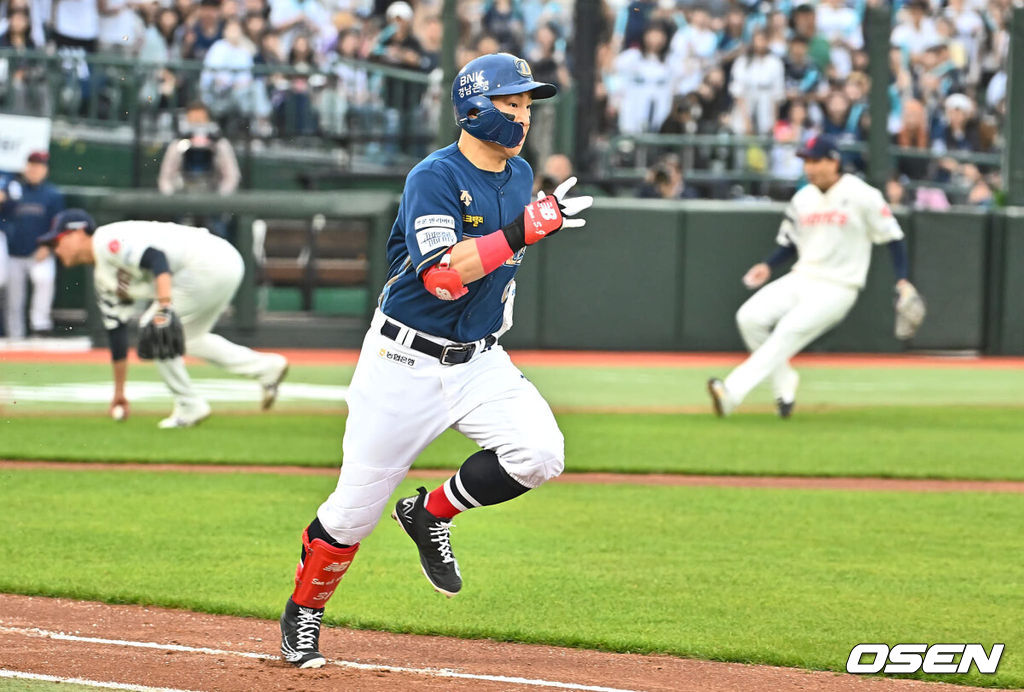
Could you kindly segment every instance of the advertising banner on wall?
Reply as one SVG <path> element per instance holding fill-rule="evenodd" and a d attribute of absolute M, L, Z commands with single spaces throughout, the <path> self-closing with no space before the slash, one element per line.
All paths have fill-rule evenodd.
<path fill-rule="evenodd" d="M 45 118 L 0 114 L 0 171 L 11 172 L 19 172 L 23 169 L 28 156 L 33 151 L 49 151 L 51 119 Z"/>

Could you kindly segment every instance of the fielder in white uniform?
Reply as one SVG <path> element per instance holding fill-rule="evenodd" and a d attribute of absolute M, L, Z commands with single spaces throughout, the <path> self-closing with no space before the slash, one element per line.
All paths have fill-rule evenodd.
<path fill-rule="evenodd" d="M 805 160 L 804 169 L 809 183 L 796 193 L 788 206 L 776 239 L 778 246 L 771 256 L 751 268 L 742 279 L 751 290 L 764 286 L 741 306 L 736 315 L 739 330 L 751 354 L 723 380 L 712 378 L 707 387 L 717 416 L 728 416 L 763 379 L 770 378 L 779 416 L 787 419 L 793 411 L 799 377 L 788 361 L 819 336 L 839 323 L 849 313 L 866 281 L 873 244 L 889 244 L 897 279 L 896 286 L 901 293 L 915 290 L 907 278 L 907 255 L 903 232 L 880 192 L 855 176 L 840 173 L 840 153 L 835 140 L 825 134 L 811 140 L 799 154 Z M 798 257 L 790 273 L 766 285 L 773 268 L 794 257 Z"/>
<path fill-rule="evenodd" d="M 179 316 L 184 330 L 186 354 L 199 357 L 232 373 L 260 381 L 263 409 L 271 408 L 276 398 L 279 384 L 287 372 L 287 360 L 280 354 L 261 353 L 232 342 L 210 331 L 232 299 L 243 277 L 244 265 L 241 257 L 231 244 L 201 228 L 151 221 L 123 221 L 96 227 L 92 218 L 81 209 L 69 209 L 56 216 L 51 232 L 39 241 L 52 247 L 64 266 L 95 265 L 94 280 L 98 304 L 110 339 L 115 389 L 111 409 L 129 407 L 124 388 L 127 372 L 127 323 L 147 304 L 139 322 L 146 325 L 161 308 L 170 308 Z M 193 426 L 210 416 L 211 406 L 194 390 L 182 357 L 154 360 L 157 369 L 175 398 L 172 414 L 158 424 L 160 428 L 179 428 Z"/>

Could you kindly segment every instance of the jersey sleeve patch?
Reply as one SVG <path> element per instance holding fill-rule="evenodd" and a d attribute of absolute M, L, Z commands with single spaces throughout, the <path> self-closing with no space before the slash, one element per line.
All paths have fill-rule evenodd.
<path fill-rule="evenodd" d="M 414 230 L 418 231 L 425 228 L 445 228 L 455 230 L 455 218 L 449 215 L 430 214 L 417 217 L 414 222 Z"/>
<path fill-rule="evenodd" d="M 457 243 L 458 239 L 454 230 L 433 228 L 429 228 L 416 232 L 415 236 L 419 251 L 421 255 L 426 256 L 432 252 L 441 249 L 447 248 Z"/>
<path fill-rule="evenodd" d="M 110 253 L 115 255 L 119 252 L 121 248 L 120 241 L 117 239 L 113 239 L 109 241 L 107 248 Z"/>

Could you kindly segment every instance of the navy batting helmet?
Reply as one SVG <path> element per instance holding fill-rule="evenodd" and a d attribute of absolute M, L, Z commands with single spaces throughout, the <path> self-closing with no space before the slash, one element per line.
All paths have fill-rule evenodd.
<path fill-rule="evenodd" d="M 524 128 L 494 106 L 489 97 L 531 92 L 533 99 L 544 99 L 552 97 L 558 92 L 554 85 L 534 81 L 529 64 L 524 60 L 508 53 L 498 53 L 479 57 L 469 62 L 457 75 L 452 86 L 452 98 L 457 124 L 465 131 L 481 140 L 498 143 L 506 147 L 516 147 L 523 138 Z M 470 118 L 471 113 L 476 117 Z"/>
<path fill-rule="evenodd" d="M 96 228 L 96 224 L 92 216 L 82 209 L 70 208 L 59 213 L 53 218 L 49 232 L 37 239 L 37 244 L 53 246 L 61 235 L 68 232 L 81 229 L 91 236 Z"/>

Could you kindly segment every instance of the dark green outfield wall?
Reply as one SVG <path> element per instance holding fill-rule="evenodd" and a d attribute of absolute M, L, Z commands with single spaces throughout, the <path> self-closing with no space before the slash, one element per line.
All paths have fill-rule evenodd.
<path fill-rule="evenodd" d="M 699 202 L 682 204 L 599 199 L 589 216 L 585 233 L 566 232 L 530 251 L 520 281 L 516 329 L 504 338 L 510 345 L 561 348 L 663 349 L 672 350 L 741 350 L 743 346 L 733 321 L 736 310 L 752 294 L 739 281 L 745 271 L 771 251 L 784 205 Z M 900 213 L 899 219 L 908 236 L 912 278 L 926 298 L 930 312 L 927 321 L 909 347 L 917 349 L 984 349 L 986 345 L 988 272 L 992 227 L 990 215 L 969 208 L 945 213 Z M 817 350 L 892 352 L 907 348 L 893 337 L 893 270 L 887 247 L 876 247 L 866 288 L 845 321 L 810 347 Z M 1018 311 L 999 332 L 1006 343 L 1024 346 L 1024 314 Z M 1016 266 L 1024 266 L 1024 217 L 1009 247 L 1020 254 Z M 1011 296 L 1024 295 L 1010 283 L 1004 292 Z"/>
<path fill-rule="evenodd" d="M 671 202 L 599 198 L 590 212 L 586 230 L 567 230 L 528 250 L 519 276 L 514 328 L 502 342 L 517 348 L 667 350 L 743 350 L 735 325 L 735 311 L 751 294 L 740 282 L 744 271 L 771 251 L 784 205 L 771 203 Z M 904 212 L 897 215 L 908 236 L 912 279 L 926 298 L 930 314 L 915 340 L 906 345 L 893 338 L 893 272 L 887 248 L 876 246 L 867 286 L 845 322 L 810 346 L 812 350 L 890 352 L 912 349 L 966 349 L 998 353 L 1024 353 L 1024 231 L 1024 210 L 1011 209 L 992 214 L 964 207 L 946 212 Z M 186 207 L 193 212 L 232 211 L 244 222 L 257 218 L 309 218 L 316 212 L 332 217 L 361 216 L 374 218 L 369 294 L 375 298 L 384 279 L 384 248 L 398 199 L 385 193 L 246 193 L 223 199 L 214 195 L 171 199 L 149 192 L 71 190 L 71 200 L 93 209 L 101 221 L 164 214 Z M 250 271 L 237 299 L 239 327 L 259 330 Z M 82 305 L 87 278 L 70 271 L 58 299 L 62 305 Z"/>

